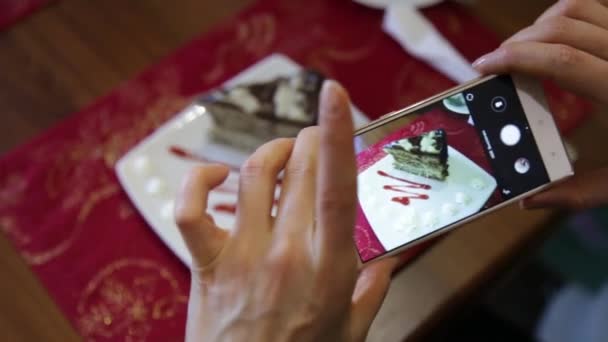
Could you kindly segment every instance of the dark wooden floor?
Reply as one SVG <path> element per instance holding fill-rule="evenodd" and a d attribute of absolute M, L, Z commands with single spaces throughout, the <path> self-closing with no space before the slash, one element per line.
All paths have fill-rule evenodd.
<path fill-rule="evenodd" d="M 221 19 L 232 14 L 252 1 L 248 0 L 229 0 L 215 1 L 183 0 L 172 2 L 161 0 L 111 0 L 97 1 L 75 0 L 60 0 L 57 4 L 36 13 L 0 35 L 0 105 L 4 122 L 0 132 L 0 153 L 21 142 L 104 94 L 148 65 L 166 55 L 188 40 L 207 30 Z"/>

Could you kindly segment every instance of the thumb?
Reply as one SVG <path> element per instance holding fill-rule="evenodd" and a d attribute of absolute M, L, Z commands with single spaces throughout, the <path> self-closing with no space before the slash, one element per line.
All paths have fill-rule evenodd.
<path fill-rule="evenodd" d="M 351 336 L 353 341 L 364 341 L 371 325 L 383 302 L 389 287 L 393 270 L 401 263 L 398 257 L 391 257 L 374 262 L 362 269 L 356 283 L 352 300 L 351 313 Z"/>
<path fill-rule="evenodd" d="M 596 207 L 608 203 L 608 167 L 600 169 L 574 176 L 559 184 L 545 191 L 525 199 L 521 203 L 522 207 L 526 209 L 546 208 L 551 207 L 574 209 L 584 209 Z"/>

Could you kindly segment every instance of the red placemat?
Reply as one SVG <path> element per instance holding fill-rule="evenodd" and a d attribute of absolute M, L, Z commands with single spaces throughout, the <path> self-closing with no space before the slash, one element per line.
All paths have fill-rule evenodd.
<path fill-rule="evenodd" d="M 54 0 L 0 0 L 0 30 L 7 28 L 12 24 L 21 19 L 32 12 Z"/>
<path fill-rule="evenodd" d="M 192 96 L 212 88 L 258 60 L 274 52 L 284 53 L 303 65 L 318 69 L 343 83 L 351 93 L 355 104 L 372 118 L 426 97 L 452 86 L 452 82 L 423 63 L 409 56 L 380 29 L 382 13 L 359 6 L 350 1 L 314 0 L 299 2 L 288 0 L 262 0 L 216 30 L 194 41 L 37 138 L 9 153 L 0 160 L 0 226 L 77 330 L 89 340 L 105 341 L 140 340 L 176 341 L 183 338 L 189 276 L 187 270 L 146 225 L 118 185 L 113 169 L 115 161 L 130 148 L 185 105 Z M 473 59 L 497 46 L 497 39 L 457 5 L 448 3 L 423 11 L 468 59 Z M 583 119 L 586 106 L 574 96 L 555 90 L 550 95 L 561 128 L 570 129 Z M 408 252 L 409 258 L 424 247 Z"/>

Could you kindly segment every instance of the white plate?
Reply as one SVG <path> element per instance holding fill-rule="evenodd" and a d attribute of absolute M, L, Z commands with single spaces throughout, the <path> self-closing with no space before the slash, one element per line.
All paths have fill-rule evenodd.
<path fill-rule="evenodd" d="M 151 227 L 171 250 L 186 264 L 190 265 L 191 259 L 173 220 L 173 201 L 182 179 L 191 167 L 197 163 L 180 158 L 169 152 L 170 146 L 179 146 L 211 159 L 237 166 L 248 156 L 240 152 L 225 146 L 214 144 L 209 140 L 209 130 L 214 123 L 201 106 L 191 105 L 159 128 L 133 148 L 118 161 L 115 168 L 121 184 L 136 207 Z M 247 82 L 270 80 L 282 75 L 287 75 L 298 71 L 301 67 L 283 55 L 275 54 L 264 59 L 240 73 L 225 84 L 228 85 Z M 223 210 L 213 210 L 217 206 L 233 206 L 236 202 L 236 189 L 238 182 L 238 173 L 232 172 L 222 188 L 226 191 L 213 191 L 209 197 L 208 210 L 219 226 L 230 230 L 234 224 L 234 215 Z M 369 121 L 361 112 L 353 108 L 353 119 L 357 128 Z"/>
<path fill-rule="evenodd" d="M 402 171 L 393 168 L 393 156 L 387 155 L 358 175 L 358 196 L 361 207 L 367 219 L 383 247 L 388 251 L 435 231 L 437 228 L 449 225 L 479 211 L 494 191 L 497 185 L 496 181 L 492 176 L 454 148 L 448 147 L 449 176 L 443 181 L 434 180 L 418 176 Z M 383 189 L 387 185 L 402 185 L 399 189 L 411 192 L 411 196 L 424 195 L 429 199 L 411 198 L 408 206 L 391 200 L 395 197 L 406 196 L 410 194 Z M 430 189 L 418 188 L 404 188 L 408 183 L 379 175 L 377 171 L 383 171 L 392 176 L 409 181 L 430 186 Z"/>

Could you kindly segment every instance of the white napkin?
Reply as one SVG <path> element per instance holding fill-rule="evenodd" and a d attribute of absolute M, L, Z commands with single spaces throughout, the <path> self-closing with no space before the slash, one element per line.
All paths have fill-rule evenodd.
<path fill-rule="evenodd" d="M 375 8 L 385 8 L 383 27 L 384 31 L 396 40 L 409 54 L 426 62 L 457 83 L 462 83 L 479 77 L 479 73 L 473 69 L 471 65 L 437 30 L 429 20 L 419 12 L 418 8 L 425 7 L 439 3 L 442 0 L 354 0 L 357 2 Z"/>

